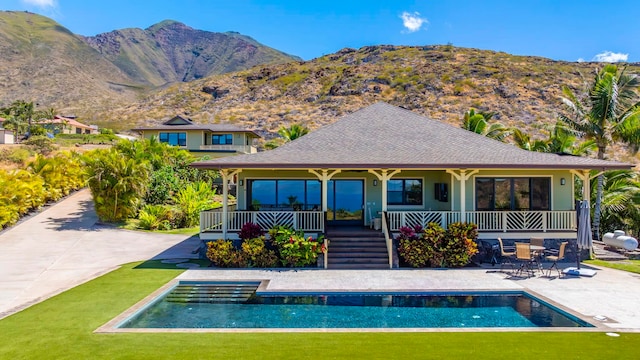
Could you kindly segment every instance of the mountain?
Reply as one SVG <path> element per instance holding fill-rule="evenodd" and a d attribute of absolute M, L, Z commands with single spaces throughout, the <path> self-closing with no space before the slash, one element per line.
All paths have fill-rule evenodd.
<path fill-rule="evenodd" d="M 41 107 L 52 108 L 64 114 L 75 114 L 90 122 L 97 120 L 92 114 L 108 114 L 112 108 L 127 104 L 157 87 L 176 82 L 189 81 L 211 75 L 246 69 L 268 63 L 282 63 L 299 59 L 263 45 L 251 38 L 234 32 L 218 33 L 196 30 L 175 21 L 164 21 L 145 29 L 123 29 L 91 37 L 76 35 L 50 18 L 28 12 L 0 11 L 0 107 L 17 100 L 33 101 Z"/>
<path fill-rule="evenodd" d="M 212 75 L 236 71 L 267 63 L 282 63 L 300 59 L 260 44 L 252 38 L 233 32 L 219 33 L 197 30 L 175 21 L 166 20 L 144 30 L 140 29 L 124 29 L 85 38 L 88 44 L 97 50 L 132 78 L 140 82 L 156 86 L 174 82 L 186 82 Z"/>
<path fill-rule="evenodd" d="M 210 77 L 165 88 L 125 107 L 112 109 L 111 114 L 103 114 L 113 120 L 107 125 L 121 129 L 157 122 L 161 119 L 178 114 L 184 114 L 201 123 L 230 123 L 249 128 L 268 138 L 275 137 L 279 127 L 300 123 L 312 129 L 335 121 L 338 117 L 379 101 L 384 101 L 459 127 L 464 113 L 470 108 L 497 113 L 493 119 L 507 126 L 520 128 L 536 137 L 546 137 L 546 128 L 555 123 L 559 114 L 566 111 L 561 101 L 562 85 L 567 85 L 577 94 L 584 96 L 595 72 L 603 64 L 555 61 L 541 57 L 515 56 L 507 53 L 449 46 L 397 46 L 381 45 L 352 49 L 345 49 L 310 61 L 254 67 L 248 70 Z M 629 64 L 627 71 L 640 73 L 639 64 Z"/>
<path fill-rule="evenodd" d="M 0 11 L 0 84 L 0 106 L 19 100 L 32 101 L 46 107 L 63 108 L 70 112 L 82 109 L 91 109 L 104 110 L 116 104 L 133 100 L 137 91 L 135 82 L 126 74 L 88 45 L 82 39 L 51 19 L 33 13 L 23 12 Z"/>

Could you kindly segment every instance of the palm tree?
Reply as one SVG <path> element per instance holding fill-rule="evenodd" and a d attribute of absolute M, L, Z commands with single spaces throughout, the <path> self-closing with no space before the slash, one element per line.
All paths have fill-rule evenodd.
<path fill-rule="evenodd" d="M 620 69 L 615 64 L 608 64 L 595 74 L 594 80 L 588 93 L 588 98 L 586 107 L 582 102 L 568 87 L 564 86 L 562 102 L 570 109 L 569 115 L 561 115 L 560 119 L 571 129 L 576 131 L 587 139 L 595 142 L 598 150 L 597 159 L 605 159 L 607 149 L 609 145 L 620 142 L 629 146 L 631 150 L 637 151 L 640 143 L 640 104 L 637 91 L 640 86 L 640 79 L 634 74 L 626 73 L 624 68 Z M 600 239 L 600 219 L 604 177 L 600 175 L 597 182 L 597 192 L 595 200 L 594 218 L 593 225 L 596 238 Z"/>
<path fill-rule="evenodd" d="M 305 135 L 309 133 L 309 129 L 299 124 L 293 124 L 287 128 L 282 127 L 278 130 L 278 134 L 279 134 L 288 141 L 292 141 Z"/>
<path fill-rule="evenodd" d="M 501 141 L 510 133 L 509 129 L 497 122 L 489 125 L 489 120 L 496 114 L 492 112 L 478 112 L 476 113 L 474 109 L 471 109 L 467 112 L 465 112 L 462 123 L 462 128 L 487 137 Z"/>
<path fill-rule="evenodd" d="M 511 130 L 515 142 L 517 146 L 521 148 L 529 151 L 544 152 L 549 152 L 549 145 L 548 140 L 535 140 L 531 139 L 530 135 L 516 128 Z"/>
<path fill-rule="evenodd" d="M 637 172 L 630 170 L 617 170 L 607 172 L 604 174 L 601 223 L 603 231 L 610 231 L 621 229 L 636 236 L 640 235 L 640 180 Z"/>

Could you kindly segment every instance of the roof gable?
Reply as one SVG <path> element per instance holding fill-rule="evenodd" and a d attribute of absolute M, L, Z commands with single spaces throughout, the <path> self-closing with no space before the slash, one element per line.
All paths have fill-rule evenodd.
<path fill-rule="evenodd" d="M 175 126 L 180 125 L 194 125 L 192 120 L 187 118 L 185 118 L 179 115 L 178 115 L 163 123 L 163 125 Z"/>
<path fill-rule="evenodd" d="M 408 110 L 380 102 L 359 110 L 315 131 L 273 150 L 258 153 L 193 163 L 195 167 L 209 168 L 294 168 L 315 167 L 364 169 L 369 168 L 413 168 L 417 169 L 458 168 L 560 168 L 568 169 L 613 168 L 630 168 L 632 165 L 586 158 L 534 152 L 527 151 L 493 139 L 419 115 Z"/>

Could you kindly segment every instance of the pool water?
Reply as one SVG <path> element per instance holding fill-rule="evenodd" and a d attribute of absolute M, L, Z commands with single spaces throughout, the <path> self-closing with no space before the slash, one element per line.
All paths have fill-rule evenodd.
<path fill-rule="evenodd" d="M 416 293 L 411 294 L 371 293 L 280 294 L 266 293 L 258 294 L 254 293 L 244 295 L 203 301 L 201 296 L 195 300 L 192 294 L 178 302 L 169 295 L 158 299 L 122 323 L 120 328 L 279 328 L 484 328 L 576 327 L 591 327 L 593 326 L 544 302 L 524 292 L 500 293 L 462 293 L 438 294 Z"/>

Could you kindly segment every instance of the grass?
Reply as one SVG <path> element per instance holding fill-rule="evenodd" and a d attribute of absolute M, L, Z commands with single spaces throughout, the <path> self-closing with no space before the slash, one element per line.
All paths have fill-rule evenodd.
<path fill-rule="evenodd" d="M 563 333 L 474 332 L 464 333 L 268 333 L 243 334 L 239 333 L 217 334 L 160 333 L 96 334 L 94 330 L 181 273 L 181 270 L 163 268 L 169 265 L 156 262 L 128 264 L 119 269 L 0 321 L 0 359 L 85 359 L 265 359 L 391 359 L 395 358 L 454 359 L 491 359 L 504 358 L 535 359 L 557 357 L 564 359 L 637 359 L 636 343 L 640 340 L 640 334 L 624 333 L 619 337 L 610 337 L 602 333 L 579 332 Z"/>
<path fill-rule="evenodd" d="M 640 260 L 611 261 L 595 260 L 587 260 L 583 262 L 592 265 L 601 266 L 630 272 L 640 274 Z"/>

